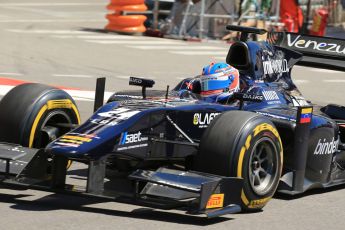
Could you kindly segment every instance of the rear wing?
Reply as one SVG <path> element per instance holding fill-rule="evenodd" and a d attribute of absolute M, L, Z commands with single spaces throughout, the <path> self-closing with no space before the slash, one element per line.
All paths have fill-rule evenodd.
<path fill-rule="evenodd" d="M 330 69 L 333 70 L 345 71 L 345 40 L 336 38 L 324 37 L 320 37 L 308 35 L 303 35 L 295 33 L 281 32 L 273 32 L 268 34 L 268 41 L 274 45 L 280 46 L 286 48 L 299 52 L 303 54 L 302 60 L 297 63 L 297 65 L 310 66 L 310 67 Z"/>

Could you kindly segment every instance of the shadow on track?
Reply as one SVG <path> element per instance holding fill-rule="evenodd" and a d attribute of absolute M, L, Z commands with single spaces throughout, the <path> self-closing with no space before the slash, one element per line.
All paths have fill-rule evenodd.
<path fill-rule="evenodd" d="M 276 193 L 274 196 L 275 199 L 284 200 L 290 200 L 299 199 L 304 197 L 316 195 L 325 193 L 329 193 L 331 192 L 340 190 L 345 189 L 345 184 L 341 184 L 343 185 L 338 185 L 333 187 L 325 188 L 320 188 L 309 190 L 301 194 L 294 195 L 290 195 L 281 193 Z"/>
<path fill-rule="evenodd" d="M 114 34 L 113 32 L 110 32 L 104 29 L 94 28 L 90 28 L 82 27 L 84 28 L 80 28 L 78 31 L 92 32 L 95 33 L 111 34 L 113 33 Z"/>
<path fill-rule="evenodd" d="M 141 208 L 135 209 L 130 212 L 96 207 L 91 207 L 86 205 L 98 204 L 104 202 L 110 202 L 107 200 L 96 198 L 84 197 L 70 196 L 62 194 L 53 194 L 34 200 L 23 200 L 26 198 L 32 196 L 27 194 L 0 194 L 0 202 L 12 204 L 11 208 L 26 211 L 41 211 L 64 210 L 68 210 L 101 214 L 128 218 L 152 220 L 155 221 L 167 222 L 200 226 L 206 226 L 220 223 L 226 221 L 232 220 L 232 218 L 222 217 L 208 219 L 202 216 L 194 216 L 183 214 L 160 211 L 148 208 Z M 116 202 L 114 202 L 114 208 L 116 208 Z"/>

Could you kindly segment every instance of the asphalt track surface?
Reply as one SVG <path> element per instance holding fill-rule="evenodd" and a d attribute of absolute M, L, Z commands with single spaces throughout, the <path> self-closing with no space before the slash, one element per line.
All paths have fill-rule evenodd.
<path fill-rule="evenodd" d="M 107 76 L 107 92 L 131 89 L 128 85 L 128 76 L 152 77 L 156 82 L 156 88 L 163 89 L 168 85 L 173 86 L 181 79 L 199 74 L 202 67 L 212 61 L 223 61 L 228 48 L 228 44 L 211 42 L 193 43 L 173 40 L 150 38 L 138 36 L 132 37 L 99 32 L 106 23 L 104 16 L 107 12 L 104 6 L 109 2 L 102 0 L 76 0 L 72 1 L 42 0 L 1 0 L 0 5 L 0 79 L 8 78 L 80 89 L 85 93 L 85 98 L 77 98 L 83 121 L 89 116 L 92 110 L 92 93 L 83 91 L 93 91 L 96 77 Z M 278 195 L 259 213 L 229 215 L 219 218 L 209 220 L 198 216 L 189 216 L 180 211 L 165 211 L 145 209 L 137 206 L 114 203 L 101 200 L 49 193 L 31 190 L 19 191 L 0 189 L 0 229 L 151 229 L 198 229 L 202 228 L 215 229 L 344 229 L 345 221 L 343 217 L 345 212 L 345 185 L 333 189 L 311 191 L 297 199 L 286 196 Z M 324 104 L 330 103 L 345 104 L 344 88 L 345 84 L 345 74 L 333 71 L 296 67 L 293 71 L 293 78 L 306 97 L 315 103 Z"/>

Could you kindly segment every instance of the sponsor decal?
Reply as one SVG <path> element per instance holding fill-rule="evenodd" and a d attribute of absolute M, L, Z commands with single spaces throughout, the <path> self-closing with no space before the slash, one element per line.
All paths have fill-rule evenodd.
<path fill-rule="evenodd" d="M 312 112 L 312 108 L 306 108 L 302 109 L 301 113 L 300 122 L 301 124 L 305 123 L 309 123 L 311 122 Z"/>
<path fill-rule="evenodd" d="M 133 149 L 138 148 L 147 147 L 148 145 L 148 143 L 145 143 L 141 144 L 133 145 L 129 146 L 125 146 L 117 148 L 117 151 L 121 151 Z"/>
<path fill-rule="evenodd" d="M 134 143 L 146 141 L 148 140 L 148 137 L 142 137 L 141 134 L 143 134 L 139 131 L 138 133 L 128 134 L 128 132 L 125 132 L 121 134 L 120 142 L 119 145 L 131 144 Z"/>
<path fill-rule="evenodd" d="M 143 82 L 142 79 L 138 78 L 130 77 L 129 82 L 133 84 L 141 84 Z"/>
<path fill-rule="evenodd" d="M 274 56 L 273 55 L 275 54 L 271 51 L 266 49 L 263 49 L 262 51 L 264 55 Z"/>
<path fill-rule="evenodd" d="M 216 116 L 217 116 L 221 113 L 204 113 L 206 114 L 200 113 L 195 113 L 193 117 L 193 124 L 199 127 L 200 128 L 206 128 Z"/>
<path fill-rule="evenodd" d="M 241 195 L 241 199 L 246 206 L 250 208 L 260 208 L 264 206 L 271 198 L 272 197 L 268 197 L 256 200 L 251 200 L 249 201 L 245 194 L 243 190 L 242 189 Z"/>
<path fill-rule="evenodd" d="M 321 140 L 320 138 L 318 142 L 318 143 L 314 151 L 314 155 L 326 155 L 335 153 L 338 148 L 339 140 L 339 139 L 335 141 L 334 138 L 334 136 L 330 142 L 329 141 L 328 143 L 326 139 Z"/>
<path fill-rule="evenodd" d="M 256 111 L 256 113 L 266 116 L 268 116 L 273 118 L 282 119 L 284 120 L 296 122 L 296 121 L 295 119 L 291 119 L 291 118 L 278 115 L 264 112 Z"/>
<path fill-rule="evenodd" d="M 283 154 L 282 143 L 278 132 L 276 128 L 275 128 L 270 124 L 266 123 L 262 123 L 254 128 L 253 131 L 253 135 L 248 135 L 245 143 L 241 148 L 239 156 L 238 164 L 237 169 L 237 177 L 242 177 L 242 171 L 243 161 L 245 154 L 250 148 L 252 138 L 256 137 L 259 133 L 266 131 L 269 131 L 279 140 L 280 148 L 281 159 L 283 159 Z"/>
<path fill-rule="evenodd" d="M 264 206 L 271 198 L 272 197 L 268 197 L 266 198 L 261 199 L 257 200 L 254 200 L 250 201 L 248 207 L 251 208 L 259 208 Z"/>
<path fill-rule="evenodd" d="M 206 209 L 218 208 L 222 208 L 224 204 L 224 194 L 213 194 L 208 201 L 206 207 Z"/>
<path fill-rule="evenodd" d="M 109 126 L 113 126 L 126 120 L 140 112 L 140 111 L 135 110 L 131 110 L 127 108 L 116 108 L 115 110 L 99 113 L 97 115 L 102 118 L 95 119 L 91 119 L 90 122 L 96 124 L 106 125 Z"/>
<path fill-rule="evenodd" d="M 117 151 L 121 151 L 133 149 L 138 148 L 147 147 L 148 145 L 148 143 L 140 143 L 143 142 L 148 141 L 148 137 L 142 137 L 142 133 L 139 131 L 140 132 L 130 134 L 127 132 L 122 133 L 120 138 L 119 145 L 122 147 L 118 147 L 117 150 Z M 135 145 L 130 145 L 130 144 L 134 144 Z M 122 145 L 127 145 L 125 146 Z"/>
<path fill-rule="evenodd" d="M 278 131 L 271 125 L 267 123 L 263 123 L 259 125 L 254 128 L 254 137 L 260 133 L 261 132 L 265 130 L 269 130 L 270 131 L 279 139 L 280 137 Z"/>
<path fill-rule="evenodd" d="M 286 59 L 270 59 L 270 57 L 267 57 L 269 58 L 265 61 L 263 61 L 264 74 L 270 75 L 275 74 L 277 74 L 289 72 L 288 63 Z"/>
<path fill-rule="evenodd" d="M 243 94 L 243 98 L 244 100 L 257 101 L 261 101 L 263 100 L 263 96 L 262 95 L 252 94 Z"/>
<path fill-rule="evenodd" d="M 47 102 L 48 110 L 60 108 L 59 109 L 63 108 L 61 109 L 71 109 L 73 106 L 73 104 L 71 100 L 67 99 L 63 99 L 59 100 L 51 100 Z"/>
<path fill-rule="evenodd" d="M 295 47 L 299 49 L 311 49 L 315 50 L 328 52 L 330 53 L 345 54 L 345 46 L 343 47 L 340 45 L 333 43 L 320 42 L 312 40 L 306 40 L 301 38 L 301 35 L 299 35 L 294 39 L 292 39 L 292 37 L 289 33 L 287 36 L 287 45 L 290 47 Z"/>

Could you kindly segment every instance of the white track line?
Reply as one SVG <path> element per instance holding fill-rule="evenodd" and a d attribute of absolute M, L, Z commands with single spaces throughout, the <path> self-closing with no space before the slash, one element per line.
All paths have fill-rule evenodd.
<path fill-rule="evenodd" d="M 71 95 L 75 100 L 80 101 L 93 101 L 95 97 L 95 93 L 94 91 L 76 90 L 63 90 L 65 91 Z M 3 96 L 11 90 L 15 86 L 1 85 L 0 86 L 0 96 Z M 114 93 L 110 92 L 105 92 L 105 95 L 104 97 L 106 100 Z"/>
<path fill-rule="evenodd" d="M 91 91 L 73 90 L 65 90 L 66 92 L 70 94 L 73 98 L 74 99 L 78 101 L 93 101 L 95 98 L 95 91 Z M 111 92 L 105 92 L 104 97 L 106 101 L 113 93 Z"/>
<path fill-rule="evenodd" d="M 6 6 L 103 6 L 106 4 L 102 3 L 74 3 L 66 2 L 64 3 L 0 3 L 0 5 L 1 7 Z"/>
<path fill-rule="evenodd" d="M 132 76 L 124 76 L 118 75 L 120 76 L 115 76 L 115 78 L 122 79 L 130 80 L 128 79 Z M 156 79 L 156 77 L 149 76 L 151 77 L 148 78 L 152 79 Z"/>
<path fill-rule="evenodd" d="M 20 73 L 8 72 L 2 72 L 1 71 L 0 76 L 2 75 L 3 77 L 3 75 L 10 76 L 20 76 L 24 75 Z"/>
<path fill-rule="evenodd" d="M 311 82 L 308 80 L 304 80 L 300 79 L 298 80 L 294 80 L 292 81 L 296 84 L 305 84 Z"/>
<path fill-rule="evenodd" d="M 50 37 L 62 39 L 67 39 L 76 38 L 76 36 L 68 35 L 53 35 Z"/>
<path fill-rule="evenodd" d="M 298 66 L 294 66 L 294 69 L 297 70 L 301 71 L 305 70 L 313 72 L 315 72 L 319 73 L 319 75 L 312 73 L 313 75 L 313 77 L 324 77 L 320 75 L 321 73 L 336 74 L 338 75 L 336 77 L 345 77 L 345 75 L 343 71 L 339 71 L 326 69 L 316 68 L 310 67 Z M 330 83 L 331 82 L 334 80 L 330 79 Z M 344 76 L 339 76 L 339 74 L 341 74 Z M 334 77 L 336 76 L 332 76 Z M 343 80 L 342 78 L 341 80 Z"/>
<path fill-rule="evenodd" d="M 16 33 L 20 33 L 37 34 L 90 34 L 94 32 L 83 31 L 65 30 L 30 30 L 12 29 L 7 29 L 7 31 Z"/>
<path fill-rule="evenodd" d="M 115 78 L 121 79 L 125 79 L 129 80 L 130 76 L 115 76 Z"/>
<path fill-rule="evenodd" d="M 129 40 L 136 39 L 140 39 L 141 37 L 130 36 L 122 35 L 80 35 L 82 36 L 77 36 L 78 38 L 85 39 L 90 39 L 88 40 L 95 39 L 106 40 L 110 40 L 115 39 L 113 40 L 120 39 L 131 39 Z"/>
<path fill-rule="evenodd" d="M 122 35 L 82 35 L 78 36 L 70 35 L 53 35 L 51 36 L 55 38 L 68 39 L 75 38 L 91 40 L 98 40 L 96 39 L 103 40 L 137 40 L 141 38 L 137 37 Z"/>
<path fill-rule="evenodd" d="M 331 70 L 325 69 L 312 68 L 308 68 L 308 70 L 315 72 L 326 73 L 331 73 L 340 74 L 344 74 L 344 72 L 340 71 Z"/>
<path fill-rule="evenodd" d="M 107 21 L 104 19 L 100 20 L 102 19 L 14 19 L 8 20 L 4 19 L 6 20 L 0 20 L 0 23 L 62 23 L 81 22 L 102 22 L 106 23 Z"/>
<path fill-rule="evenodd" d="M 170 53 L 176 54 L 187 55 L 193 56 L 196 55 L 222 55 L 226 56 L 227 54 L 227 52 L 221 51 L 171 51 Z"/>
<path fill-rule="evenodd" d="M 213 57 L 213 59 L 220 60 L 221 60 L 225 61 L 226 57 L 227 56 L 215 56 L 217 57 Z"/>
<path fill-rule="evenodd" d="M 331 79 L 327 80 L 322 80 L 323 82 L 330 83 L 345 83 L 345 79 Z"/>
<path fill-rule="evenodd" d="M 0 85 L 0 96 L 3 96 L 9 92 L 14 86 Z"/>
<path fill-rule="evenodd" d="M 137 49 L 148 50 L 168 50 L 166 49 L 173 50 L 224 50 L 224 49 L 219 47 L 203 46 L 187 46 L 187 44 L 183 45 L 185 46 L 128 46 L 128 47 Z"/>
<path fill-rule="evenodd" d="M 145 41 L 141 40 L 136 41 L 130 40 L 131 41 L 126 40 L 120 41 L 122 40 L 117 41 L 101 40 L 84 40 L 87 42 L 101 44 L 120 44 L 129 45 L 136 44 L 141 45 L 139 44 L 146 45 L 144 44 L 158 45 L 163 44 L 161 45 L 172 44 L 181 44 L 181 43 L 174 41 L 158 40 L 160 41 L 152 40 Z"/>
<path fill-rule="evenodd" d="M 94 78 L 94 76 L 88 75 L 77 75 L 73 74 L 75 75 L 69 74 L 52 74 L 52 76 L 57 77 L 61 77 L 76 78 Z"/>

